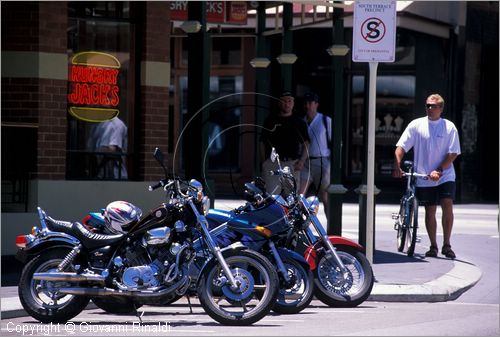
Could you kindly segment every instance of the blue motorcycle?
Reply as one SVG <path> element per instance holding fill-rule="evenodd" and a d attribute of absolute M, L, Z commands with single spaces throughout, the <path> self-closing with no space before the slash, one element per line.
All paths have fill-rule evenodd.
<path fill-rule="evenodd" d="M 303 264 L 303 260 L 299 259 L 296 252 L 302 253 L 314 277 L 314 295 L 326 305 L 337 307 L 354 307 L 365 301 L 370 295 L 374 282 L 373 271 L 361 245 L 340 236 L 328 235 L 316 215 L 319 209 L 319 201 L 317 197 L 306 198 L 296 193 L 297 189 L 295 178 L 288 167 L 281 167 L 278 155 L 273 148 L 271 160 L 277 164 L 277 170 L 269 172 L 279 177 L 281 188 L 281 195 L 269 195 L 266 191 L 264 182 L 259 177 L 253 182 L 245 184 L 245 197 L 248 203 L 230 212 L 210 209 L 207 218 L 212 235 L 219 245 L 226 246 L 233 242 L 240 241 L 259 252 L 268 247 L 264 245 L 259 246 L 259 234 L 262 241 L 266 238 L 278 249 L 278 253 L 273 253 L 272 246 L 265 256 L 274 258 L 281 280 L 285 278 L 290 269 L 280 262 L 280 256 L 288 261 L 296 261 Z"/>

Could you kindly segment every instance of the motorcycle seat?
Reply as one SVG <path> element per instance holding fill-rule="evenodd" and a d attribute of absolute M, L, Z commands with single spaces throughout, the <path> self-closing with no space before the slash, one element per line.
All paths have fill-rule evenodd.
<path fill-rule="evenodd" d="M 89 249 L 95 249 L 109 245 L 112 245 L 120 241 L 124 236 L 123 234 L 113 235 L 102 234 L 94 233 L 86 229 L 81 223 L 77 222 L 72 223 L 70 222 L 55 220 L 49 217 L 45 219 L 48 228 L 52 231 L 65 233 L 75 237 L 77 239 L 82 243 L 82 245 Z"/>
<path fill-rule="evenodd" d="M 89 249 L 95 249 L 106 246 L 116 244 L 124 238 L 124 234 L 111 235 L 94 233 L 90 231 L 86 228 L 79 222 L 75 222 L 72 229 L 73 231 L 73 235 L 81 242 L 83 246 Z"/>

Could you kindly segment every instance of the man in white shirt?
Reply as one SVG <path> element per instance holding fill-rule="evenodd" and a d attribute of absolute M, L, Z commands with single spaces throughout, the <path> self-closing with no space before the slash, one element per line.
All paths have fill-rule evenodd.
<path fill-rule="evenodd" d="M 308 157 L 301 172 L 301 185 L 299 191 L 305 194 L 310 184 L 313 183 L 316 189 L 316 193 L 324 204 L 325 215 L 327 214 L 328 194 L 327 189 L 330 184 L 330 151 L 329 144 L 331 140 L 332 130 L 332 122 L 331 118 L 320 113 L 317 110 L 319 103 L 319 98 L 317 93 L 309 92 L 304 95 L 304 106 L 306 113 L 305 119 L 308 125 L 308 130 L 310 141 L 308 149 Z"/>
<path fill-rule="evenodd" d="M 449 258 L 455 259 L 455 254 L 451 248 L 450 240 L 453 224 L 453 201 L 455 197 L 455 173 L 453 162 L 460 153 L 460 148 L 458 132 L 455 126 L 451 121 L 440 118 L 444 108 L 444 100 L 439 94 L 432 94 L 426 100 L 425 108 L 428 116 L 413 120 L 407 127 L 396 145 L 393 177 L 402 177 L 403 173 L 400 166 L 404 154 L 413 148 L 414 152 L 414 164 L 415 172 L 429 175 L 430 180 L 417 179 L 416 186 L 416 195 L 421 204 L 425 205 L 425 222 L 431 245 L 425 255 L 429 257 L 437 257 L 438 249 L 436 237 L 437 226 L 436 215 L 437 205 L 441 204 L 442 212 L 443 239 L 442 254 Z"/>
<path fill-rule="evenodd" d="M 127 127 L 122 120 L 115 116 L 112 120 L 98 123 L 93 129 L 90 139 L 90 149 L 100 153 L 97 155 L 98 163 L 98 170 L 97 177 L 103 179 L 128 179 L 128 176 L 125 159 L 121 154 L 127 151 L 127 139 L 128 131 Z"/>

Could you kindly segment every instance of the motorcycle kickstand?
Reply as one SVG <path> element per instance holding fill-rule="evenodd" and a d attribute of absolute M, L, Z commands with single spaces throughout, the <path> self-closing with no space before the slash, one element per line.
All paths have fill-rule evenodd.
<path fill-rule="evenodd" d="M 133 306 L 134 310 L 134 313 L 138 318 L 140 322 L 140 325 L 144 324 L 143 323 L 142 319 L 142 315 L 144 314 L 144 310 L 141 315 L 140 313 L 139 315 L 139 311 L 138 313 L 137 308 L 134 302 Z"/>
<path fill-rule="evenodd" d="M 190 297 L 187 293 L 186 296 L 188 303 L 190 311 L 190 314 L 193 314 L 192 306 L 191 304 Z"/>

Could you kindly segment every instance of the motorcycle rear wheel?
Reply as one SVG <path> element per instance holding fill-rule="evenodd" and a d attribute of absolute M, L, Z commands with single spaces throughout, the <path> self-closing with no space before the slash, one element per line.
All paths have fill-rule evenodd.
<path fill-rule="evenodd" d="M 278 293 L 278 275 L 273 265 L 263 256 L 255 251 L 247 250 L 239 250 L 237 251 L 227 251 L 223 253 L 224 258 L 235 277 L 242 285 L 239 289 L 233 290 L 217 260 L 213 259 L 205 268 L 201 277 L 197 290 L 200 303 L 209 316 L 218 322 L 225 325 L 240 326 L 253 324 L 269 313 L 276 301 Z"/>
<path fill-rule="evenodd" d="M 85 296 L 81 296 L 60 294 L 58 290 L 59 289 L 70 285 L 66 282 L 33 280 L 33 274 L 37 273 L 55 271 L 57 267 L 68 253 L 70 250 L 58 249 L 53 249 L 41 253 L 24 266 L 21 275 L 18 288 L 19 297 L 23 307 L 29 315 L 43 323 L 63 323 L 78 315 L 89 303 L 89 298 Z M 69 267 L 67 271 L 74 269 Z"/>
<path fill-rule="evenodd" d="M 295 314 L 300 312 L 308 306 L 312 300 L 314 293 L 314 277 L 308 265 L 306 269 L 300 262 L 292 259 L 286 258 L 282 260 L 292 280 L 291 284 L 286 285 L 282 276 L 280 274 L 280 286 L 277 300 L 272 310 L 275 312 L 282 314 Z"/>
<path fill-rule="evenodd" d="M 318 257 L 317 267 L 314 271 L 315 283 L 315 296 L 322 302 L 333 307 L 355 307 L 364 302 L 369 296 L 373 287 L 374 280 L 372 268 L 369 262 L 363 253 L 347 246 L 336 246 L 337 253 L 345 266 L 348 270 L 348 276 L 346 281 L 343 277 L 333 258 L 323 253 Z"/>

